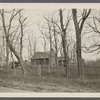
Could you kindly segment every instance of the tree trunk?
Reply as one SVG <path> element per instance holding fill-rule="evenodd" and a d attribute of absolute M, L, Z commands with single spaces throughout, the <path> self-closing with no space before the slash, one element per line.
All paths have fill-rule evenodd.
<path fill-rule="evenodd" d="M 56 50 L 55 55 L 55 63 L 57 68 L 58 66 L 58 46 L 57 39 L 57 35 L 54 23 L 53 25 L 53 29 L 54 35 L 55 46 L 54 44 L 55 48 L 55 52 Z"/>
<path fill-rule="evenodd" d="M 77 14 L 75 13 L 77 13 L 76 9 L 73 9 L 72 11 L 73 15 L 73 19 L 75 27 L 76 35 L 76 48 L 77 60 L 78 74 L 79 78 L 82 78 L 83 77 L 82 70 L 82 61 L 81 48 L 81 31 L 79 27 L 79 24 L 77 18 Z"/>
<path fill-rule="evenodd" d="M 52 44 L 51 35 L 50 37 L 50 66 L 53 67 L 52 62 Z"/>
<path fill-rule="evenodd" d="M 14 60 L 12 52 L 11 51 L 11 55 L 13 62 L 12 60 L 14 69 L 14 74 L 16 74 L 16 70 Z"/>
<path fill-rule="evenodd" d="M 22 70 L 22 74 L 25 75 L 25 67 L 22 57 L 19 56 L 15 50 L 12 45 L 11 46 L 9 41 L 8 44 L 8 45 L 10 49 L 14 54 L 18 60 L 18 61 L 20 64 Z"/>
<path fill-rule="evenodd" d="M 23 39 L 21 35 L 20 44 L 20 56 L 22 57 L 23 45 L 21 44 L 23 44 L 22 40 L 23 42 L 22 38 Z"/>
<path fill-rule="evenodd" d="M 58 66 L 58 52 L 57 54 L 58 51 L 56 49 L 55 58 L 55 62 L 57 68 Z"/>
<path fill-rule="evenodd" d="M 68 79 L 68 61 L 66 49 L 66 36 L 64 36 L 66 35 L 62 36 L 62 40 L 63 50 L 65 63 L 66 71 L 66 76 Z"/>
<path fill-rule="evenodd" d="M 25 22 L 20 19 L 22 18 L 20 13 L 19 12 L 19 17 L 20 29 L 21 33 L 20 42 L 20 56 L 22 57 L 23 45 L 23 40 L 24 32 L 23 34 L 24 29 L 23 31 L 24 27 L 23 29 L 24 23 Z"/>
<path fill-rule="evenodd" d="M 44 40 L 44 51 L 46 54 L 46 43 L 45 45 L 46 42 Z M 45 54 L 44 57 L 44 61 L 43 62 L 45 68 L 46 63 Z"/>
<path fill-rule="evenodd" d="M 81 33 L 80 35 L 79 31 L 77 31 L 76 38 L 76 49 L 77 59 L 78 71 L 78 75 L 81 79 L 83 77 L 82 70 L 82 61 L 81 48 Z"/>
<path fill-rule="evenodd" d="M 66 37 L 66 32 L 69 22 L 70 21 L 67 22 L 65 27 L 64 29 L 63 18 L 63 14 L 61 8 L 59 12 L 60 16 L 60 23 L 62 31 L 61 33 L 62 35 L 61 34 L 62 38 L 62 44 L 64 56 L 65 63 L 66 71 L 66 76 L 68 79 L 68 66 L 69 68 L 68 64 L 69 66 L 68 61 L 68 57 L 67 53 L 68 55 L 67 50 L 67 46 L 66 48 L 67 44 Z"/>
<path fill-rule="evenodd" d="M 62 62 L 61 65 L 63 68 L 63 55 L 64 55 L 62 50 L 62 46 L 61 45 L 60 51 L 61 59 L 62 57 L 61 62 Z"/>
<path fill-rule="evenodd" d="M 58 51 L 57 42 L 57 38 L 55 32 L 54 34 L 55 46 L 55 52 L 56 50 L 55 57 L 55 62 L 57 68 L 58 66 Z"/>
<path fill-rule="evenodd" d="M 6 42 L 6 67 L 8 67 L 9 59 L 9 48 Z"/>

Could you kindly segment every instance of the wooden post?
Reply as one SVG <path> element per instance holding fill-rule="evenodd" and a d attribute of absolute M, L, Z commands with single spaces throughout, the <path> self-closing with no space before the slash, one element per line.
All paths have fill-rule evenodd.
<path fill-rule="evenodd" d="M 48 73 L 50 74 L 51 73 L 51 69 L 49 65 L 48 67 Z"/>
<path fill-rule="evenodd" d="M 38 65 L 38 76 L 42 77 L 41 76 L 41 65 Z"/>

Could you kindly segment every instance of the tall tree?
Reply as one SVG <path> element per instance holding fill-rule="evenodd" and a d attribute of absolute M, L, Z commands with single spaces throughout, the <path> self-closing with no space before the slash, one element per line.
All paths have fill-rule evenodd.
<path fill-rule="evenodd" d="M 90 40 L 94 40 L 92 41 L 94 42 L 87 47 L 86 44 L 84 45 L 85 51 L 83 52 L 90 53 L 94 53 L 92 52 L 100 53 L 99 49 L 100 51 L 100 44 L 98 39 L 100 38 L 98 38 L 100 35 L 100 19 L 98 15 L 94 15 L 91 20 L 91 24 L 90 21 L 88 24 L 89 28 L 88 26 L 89 31 L 86 33 L 91 33 L 92 34 L 91 37 L 88 37 L 92 39 Z M 93 35 L 93 36 L 92 37 L 92 35 Z"/>
<path fill-rule="evenodd" d="M 63 11 L 62 9 L 59 10 L 60 22 L 61 30 L 62 44 L 63 50 L 65 62 L 66 71 L 66 75 L 68 78 L 68 73 L 69 61 L 67 47 L 67 39 L 66 41 L 67 32 L 70 20 L 71 19 L 67 17 L 67 21 L 65 26 L 64 24 Z"/>
<path fill-rule="evenodd" d="M 54 39 L 53 46 L 54 44 L 55 52 L 55 64 L 57 68 L 58 66 L 58 52 L 60 48 L 59 47 L 59 40 L 58 33 L 59 33 L 57 28 L 59 27 L 56 25 L 58 21 L 57 21 L 54 16 L 53 14 L 51 19 L 52 27 L 52 31 Z"/>
<path fill-rule="evenodd" d="M 51 51 L 54 46 L 55 52 L 55 65 L 58 66 L 58 59 L 57 61 L 58 57 L 58 50 L 59 52 L 58 47 L 59 42 L 58 44 L 59 41 L 57 40 L 59 40 L 58 37 L 58 31 L 57 30 L 58 26 L 56 25 L 58 21 L 57 20 L 55 17 L 54 12 L 51 17 L 47 18 L 48 17 L 45 17 L 46 21 L 50 24 L 48 25 L 52 28 L 50 28 L 51 32 L 49 33 L 52 33 L 48 36 L 51 38 L 49 38 L 51 43 L 49 44 L 51 44 L 50 48 L 52 49 L 50 49 Z M 49 31 L 49 28 L 48 29 Z M 52 35 L 51 36 L 51 34 L 52 34 Z"/>
<path fill-rule="evenodd" d="M 9 61 L 9 48 L 6 42 L 6 67 L 8 67 Z"/>
<path fill-rule="evenodd" d="M 33 53 L 34 55 L 37 50 L 37 41 L 38 39 L 34 36 L 32 35 L 34 34 L 28 36 L 28 59 L 31 60 L 31 58 L 33 55 Z"/>
<path fill-rule="evenodd" d="M 58 40 L 57 42 L 58 38 L 57 40 L 57 35 L 54 23 L 53 26 L 54 38 L 55 45 L 54 45 L 56 53 L 55 51 L 55 57 L 56 67 L 58 67 Z"/>
<path fill-rule="evenodd" d="M 21 11 L 20 13 L 19 11 L 19 18 L 20 30 L 20 56 L 23 58 L 22 54 L 23 50 L 23 41 L 24 33 L 24 29 L 26 26 L 25 22 L 27 18 L 27 17 L 24 18 Z"/>
<path fill-rule="evenodd" d="M 42 27 L 42 29 L 39 28 L 40 31 L 42 35 L 43 43 L 44 51 L 46 54 L 46 51 L 47 39 L 45 36 L 45 33 Z M 45 58 L 45 54 L 44 57 L 44 67 L 45 65 L 45 61 L 46 63 Z"/>
<path fill-rule="evenodd" d="M 45 33 L 45 35 L 49 42 L 50 46 L 50 66 L 53 67 L 53 62 L 52 64 L 53 59 L 52 56 L 53 58 L 52 54 L 53 50 L 52 41 L 53 35 L 52 34 L 52 30 L 51 21 L 50 23 L 49 18 L 44 17 L 44 18 L 47 22 L 47 28 L 48 26 L 47 31 L 48 31 L 46 35 Z"/>
<path fill-rule="evenodd" d="M 11 14 L 8 27 L 6 27 L 5 14 L 6 13 L 4 9 L 1 9 L 0 12 L 2 24 L 3 30 L 6 38 L 6 42 L 10 50 L 11 50 L 18 60 L 21 66 L 23 75 L 25 74 L 25 66 L 23 60 L 23 59 L 17 52 L 13 46 L 11 41 L 9 37 L 11 36 L 9 36 L 12 26 L 12 22 L 14 19 L 18 14 L 21 10 L 17 10 L 13 9 L 11 12 Z"/>
<path fill-rule="evenodd" d="M 81 46 L 81 36 L 84 25 L 85 22 L 89 15 L 91 11 L 91 9 L 87 10 L 88 9 L 84 9 L 82 13 L 82 17 L 78 20 L 77 9 L 72 9 L 72 12 L 75 29 L 76 35 L 76 47 L 77 61 L 78 71 L 78 75 L 80 78 L 84 78 L 84 74 L 83 69 L 82 59 Z"/>

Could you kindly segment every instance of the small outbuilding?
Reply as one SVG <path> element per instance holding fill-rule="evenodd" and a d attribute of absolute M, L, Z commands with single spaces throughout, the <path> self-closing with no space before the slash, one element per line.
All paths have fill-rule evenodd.
<path fill-rule="evenodd" d="M 65 66 L 65 61 L 64 57 L 58 57 L 58 66 L 60 67 L 61 66 Z"/>
<path fill-rule="evenodd" d="M 50 66 L 48 65 L 54 66 L 55 64 L 55 53 L 53 51 L 50 55 L 50 52 L 37 52 L 32 56 L 31 61 L 32 65 L 43 65 Z"/>
<path fill-rule="evenodd" d="M 43 52 L 37 52 L 32 56 L 31 61 L 33 65 L 41 65 L 39 64 L 43 65 L 46 64 L 44 65 L 49 65 L 49 55 L 47 53 Z"/>

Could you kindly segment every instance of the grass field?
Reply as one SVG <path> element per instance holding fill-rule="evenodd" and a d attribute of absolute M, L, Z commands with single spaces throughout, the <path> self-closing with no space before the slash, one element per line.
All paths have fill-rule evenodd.
<path fill-rule="evenodd" d="M 51 68 L 51 72 L 50 76 L 48 73 L 48 69 L 46 68 L 42 68 L 42 77 L 39 77 L 37 74 L 37 67 L 31 69 L 31 72 L 27 72 L 27 74 L 24 78 L 21 73 L 21 69 L 16 69 L 17 71 L 16 76 L 13 72 L 13 69 L 9 68 L 1 68 L 0 71 L 0 86 L 7 87 L 15 88 L 19 89 L 28 90 L 36 92 L 53 92 L 51 93 L 58 92 L 100 92 L 100 82 L 99 71 L 100 70 L 96 69 L 93 71 L 93 69 L 89 70 L 88 68 L 87 72 L 87 76 L 86 79 L 81 80 L 77 78 L 77 70 L 75 69 L 70 69 L 70 76 L 69 74 L 70 78 L 68 79 L 66 78 L 65 73 L 65 69 L 64 67 L 58 68 Z M 95 70 L 98 70 L 98 75 L 95 74 L 96 71 Z"/>

